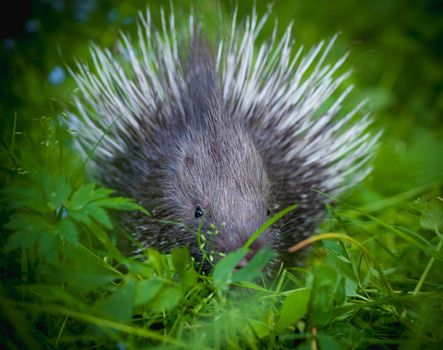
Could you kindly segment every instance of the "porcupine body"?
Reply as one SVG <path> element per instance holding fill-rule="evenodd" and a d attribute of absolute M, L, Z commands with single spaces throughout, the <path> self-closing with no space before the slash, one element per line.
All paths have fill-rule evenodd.
<path fill-rule="evenodd" d="M 162 13 L 162 29 L 155 29 L 148 12 L 141 16 L 137 39 L 133 41 L 123 35 L 118 44 L 118 53 L 92 47 L 93 67 L 79 63 L 79 73 L 74 73 L 80 92 L 76 102 L 81 122 L 78 141 L 81 149 L 91 157 L 92 172 L 106 185 L 135 200 L 153 214 L 151 218 L 140 213 L 124 217 L 124 224 L 144 246 L 152 246 L 163 251 L 179 246 L 187 246 L 195 257 L 200 258 L 202 253 L 197 241 L 196 229 L 201 225 L 201 232 L 218 231 L 208 238 L 206 249 L 214 252 L 225 253 L 239 248 L 273 214 L 295 203 L 299 206 L 260 235 L 251 247 L 250 257 L 260 248 L 267 246 L 279 252 L 281 261 L 297 262 L 286 254 L 288 248 L 312 233 L 323 217 L 328 197 L 323 195 L 336 196 L 363 179 L 370 170 L 369 162 L 378 138 L 366 131 L 372 120 L 361 112 L 363 103 L 341 116 L 342 107 L 352 87 L 341 89 L 348 74 L 336 74 L 346 58 L 332 64 L 325 63 L 335 40 L 323 42 L 306 52 L 301 48 L 294 52 L 290 27 L 278 40 L 276 34 L 262 44 L 257 44 L 256 39 L 269 14 L 261 18 L 254 13 L 237 27 L 235 15 L 229 31 L 216 43 L 207 40 L 191 15 L 188 30 L 177 30 L 173 14 L 167 19 Z"/>

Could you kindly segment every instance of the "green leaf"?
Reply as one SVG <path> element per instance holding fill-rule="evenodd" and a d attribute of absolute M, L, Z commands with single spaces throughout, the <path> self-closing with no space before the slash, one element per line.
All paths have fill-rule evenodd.
<path fill-rule="evenodd" d="M 252 280 L 262 275 L 263 270 L 266 266 L 275 256 L 275 252 L 271 250 L 263 249 L 258 251 L 248 264 L 233 274 L 232 281 L 233 283 L 238 282 L 247 282 Z"/>
<path fill-rule="evenodd" d="M 443 232 L 443 204 L 439 201 L 434 200 L 432 201 L 428 201 L 420 197 L 414 204 L 415 209 L 416 209 L 421 213 L 420 220 L 420 226 L 424 229 L 434 231 L 438 230 L 439 232 Z"/>
<path fill-rule="evenodd" d="M 80 187 L 77 191 L 75 191 L 70 200 L 70 208 L 73 210 L 81 210 L 83 207 L 90 199 L 94 190 L 95 185 L 92 183 L 88 183 L 90 184 L 85 184 Z"/>
<path fill-rule="evenodd" d="M 106 229 L 111 229 L 112 227 L 113 226 L 111 222 L 108 214 L 105 210 L 98 206 L 94 205 L 88 205 L 87 208 L 87 212 L 88 212 L 90 217 L 91 217 L 97 222 L 103 225 Z"/>
<path fill-rule="evenodd" d="M 124 211 L 133 210 L 140 210 L 145 212 L 142 207 L 136 204 L 133 200 L 121 197 L 109 197 L 113 192 L 111 189 L 99 188 L 96 189 L 94 183 L 82 185 L 77 191 L 75 191 L 70 200 L 65 204 L 73 220 L 83 223 L 89 226 L 93 220 L 110 230 L 113 226 L 108 213 L 105 209 L 124 210 Z"/>
<path fill-rule="evenodd" d="M 91 218 L 89 216 L 89 212 L 83 208 L 79 210 L 80 209 L 75 210 L 73 209 L 68 205 L 68 209 L 70 217 L 75 221 L 82 223 L 89 226 L 92 222 Z"/>
<path fill-rule="evenodd" d="M 39 191 L 32 187 L 28 188 L 20 186 L 21 187 L 12 187 L 1 192 L 3 194 L 10 199 L 9 206 L 12 209 L 27 208 L 33 210 L 37 212 L 44 212 L 49 209 L 47 205 L 47 202 L 43 195 Z"/>
<path fill-rule="evenodd" d="M 357 296 L 358 282 L 358 277 L 356 274 L 353 263 L 350 259 L 350 255 L 347 250 L 344 242 L 330 240 L 326 240 L 322 242 L 326 250 L 327 254 L 326 260 L 329 265 L 334 267 L 345 275 L 345 280 L 346 296 Z"/>
<path fill-rule="evenodd" d="M 148 302 L 153 299 L 162 288 L 164 284 L 159 280 L 155 278 L 150 279 L 137 282 L 135 298 L 134 302 L 136 306 L 144 304 Z"/>
<path fill-rule="evenodd" d="M 180 247 L 178 248 L 174 248 L 171 253 L 173 265 L 177 271 L 182 272 L 189 268 L 191 264 L 191 259 L 188 248 L 186 247 Z"/>
<path fill-rule="evenodd" d="M 69 197 L 71 193 L 71 186 L 67 183 L 65 177 L 58 176 L 54 179 L 52 179 L 50 186 L 45 188 L 45 192 L 48 203 L 49 208 L 55 210 L 58 206 L 66 201 Z"/>
<path fill-rule="evenodd" d="M 284 329 L 292 325 L 293 325 L 306 315 L 308 309 L 311 292 L 311 289 L 307 288 L 301 288 L 293 291 L 286 297 L 281 308 L 280 314 L 277 326 L 280 329 Z"/>
<path fill-rule="evenodd" d="M 55 235 L 51 234 L 45 234 L 43 235 L 42 235 L 39 242 L 40 254 L 47 261 L 51 263 L 56 264 L 58 261 L 58 247 L 57 243 L 59 238 Z"/>
<path fill-rule="evenodd" d="M 233 271 L 238 265 L 242 258 L 245 257 L 248 251 L 246 248 L 241 248 L 233 252 L 229 253 L 222 259 L 217 263 L 213 271 L 212 276 L 215 287 L 220 291 L 226 289 L 228 285 L 232 282 Z"/>
<path fill-rule="evenodd" d="M 100 199 L 95 201 L 95 204 L 107 209 L 111 209 L 124 211 L 143 210 L 143 207 L 142 207 L 129 198 L 119 197 L 109 197 L 111 198 L 106 198 Z"/>
<path fill-rule="evenodd" d="M 75 245 L 79 244 L 78 237 L 78 232 L 75 225 L 71 221 L 67 220 L 63 220 L 58 223 L 56 228 L 61 237 L 68 242 Z"/>
<path fill-rule="evenodd" d="M 343 304 L 345 300 L 345 285 L 343 276 L 338 273 L 335 269 L 329 266 L 321 266 L 314 271 L 313 276 L 313 283 L 311 303 L 312 311 L 311 309 L 311 314 L 314 324 L 318 326 L 325 325 L 333 318 L 335 307 Z"/>
<path fill-rule="evenodd" d="M 91 196 L 90 201 L 96 201 L 107 198 L 113 193 L 116 192 L 112 189 L 101 187 L 95 188 L 94 186 Z"/>
<path fill-rule="evenodd" d="M 255 334 L 261 339 L 265 337 L 269 336 L 269 334 L 272 329 L 268 324 L 262 321 L 254 319 L 248 319 L 249 322 L 251 327 L 254 331 Z"/>
<path fill-rule="evenodd" d="M 57 272 L 50 276 L 55 279 L 52 283 L 66 284 L 68 290 L 76 294 L 86 294 L 122 276 L 114 268 L 88 250 L 80 245 L 68 245 L 63 247 L 65 258 L 57 266 Z"/>
<path fill-rule="evenodd" d="M 176 307 L 180 301 L 183 297 L 183 291 L 179 288 L 172 286 L 167 286 L 162 289 L 161 292 L 157 294 L 150 304 L 151 304 L 154 310 L 159 311 L 169 311 Z"/>
<path fill-rule="evenodd" d="M 99 308 L 99 311 L 103 313 L 108 317 L 112 319 L 116 320 L 120 322 L 127 322 L 131 319 L 133 310 L 135 297 L 136 287 L 136 281 L 132 279 L 127 279 L 123 284 L 118 286 L 115 292 L 105 300 Z"/>
<path fill-rule="evenodd" d="M 152 278 L 155 274 L 155 270 L 153 266 L 150 264 L 148 260 L 146 260 L 142 262 L 132 259 L 126 259 L 124 262 L 128 269 L 130 274 L 135 275 L 139 278 L 148 279 Z"/>
<path fill-rule="evenodd" d="M 331 336 L 320 333 L 318 335 L 317 333 L 317 338 L 320 350 L 341 350 L 345 348 L 342 346 L 333 338 Z"/>
<path fill-rule="evenodd" d="M 109 236 L 107 232 L 98 224 L 91 223 L 90 227 L 89 227 L 91 231 L 98 240 L 103 246 L 106 250 L 108 254 L 110 254 L 115 260 L 120 261 L 126 260 L 125 259 L 118 247 Z"/>
<path fill-rule="evenodd" d="M 154 268 L 159 276 L 161 276 L 165 273 L 166 269 L 166 264 L 164 260 L 164 256 L 154 248 L 148 248 L 147 251 L 149 262 Z"/>
<path fill-rule="evenodd" d="M 52 228 L 44 218 L 38 215 L 29 213 L 25 214 L 17 214 L 13 215 L 8 223 L 3 227 L 15 231 L 8 238 L 5 248 L 5 253 L 19 248 L 28 248 L 34 246 L 38 242 L 42 235 L 48 234 L 52 234 Z"/>
<path fill-rule="evenodd" d="M 194 286 L 198 281 L 199 276 L 197 272 L 192 268 L 188 268 L 190 269 L 184 271 L 179 274 L 179 277 L 178 282 L 185 288 L 190 288 Z"/>

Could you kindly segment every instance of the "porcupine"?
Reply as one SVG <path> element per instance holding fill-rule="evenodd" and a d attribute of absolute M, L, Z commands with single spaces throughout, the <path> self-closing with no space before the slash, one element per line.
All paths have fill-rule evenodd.
<path fill-rule="evenodd" d="M 80 123 L 78 145 L 90 159 L 91 170 L 102 183 L 135 200 L 153 214 L 151 218 L 139 212 L 123 217 L 123 223 L 145 247 L 151 246 L 165 252 L 179 246 L 187 246 L 194 257 L 201 261 L 202 250 L 198 243 L 196 231 L 206 232 L 215 228 L 217 234 L 210 236 L 205 249 L 222 254 L 238 249 L 275 213 L 295 203 L 297 207 L 261 234 L 254 242 L 243 264 L 249 260 L 260 248 L 269 247 L 279 253 L 278 262 L 297 263 L 299 259 L 286 254 L 288 248 L 313 233 L 325 214 L 325 204 L 366 177 L 379 135 L 374 135 L 367 131 L 372 122 L 370 115 L 363 113 L 364 101 L 351 109 L 343 117 L 343 105 L 352 88 L 343 85 L 350 73 L 337 73 L 347 57 L 330 64 L 326 63 L 336 38 L 321 42 L 306 53 L 302 47 L 294 52 L 290 25 L 279 39 L 275 31 L 270 39 L 259 44 L 257 38 L 270 13 L 260 18 L 255 11 L 238 27 L 235 13 L 229 31 L 216 43 L 204 37 L 201 23 L 189 16 L 189 30 L 177 30 L 173 12 L 168 18 L 162 11 L 162 26 L 158 30 L 153 24 L 148 10 L 140 19 L 137 38 L 132 40 L 123 34 L 117 44 L 118 53 L 92 46 L 93 71 L 88 64 L 78 64 L 78 72 L 73 74 L 80 91 L 76 103 Z"/>

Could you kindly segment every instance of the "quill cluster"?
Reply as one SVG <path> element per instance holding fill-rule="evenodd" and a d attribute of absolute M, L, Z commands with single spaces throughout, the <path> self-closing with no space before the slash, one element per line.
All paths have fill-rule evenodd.
<path fill-rule="evenodd" d="M 363 113 L 364 102 L 342 113 L 352 87 L 344 84 L 350 73 L 337 73 L 347 57 L 330 64 L 328 56 L 334 44 L 335 37 L 308 50 L 301 47 L 295 50 L 290 26 L 280 37 L 274 33 L 269 40 L 258 42 L 257 38 L 271 13 L 260 17 L 254 12 L 238 26 L 235 14 L 225 34 L 221 34 L 217 42 L 205 38 L 203 25 L 190 15 L 188 28 L 177 29 L 174 14 L 166 16 L 162 13 L 162 26 L 158 29 L 153 25 L 149 11 L 140 17 L 137 37 L 133 40 L 123 34 L 117 44 L 117 52 L 91 46 L 92 64 L 79 64 L 74 76 L 80 91 L 76 99 L 79 136 L 77 140 L 79 147 L 90 159 L 91 169 L 104 184 L 118 190 L 120 194 L 132 197 L 152 213 L 152 218 L 138 213 L 122 218 L 125 224 L 141 243 L 166 251 L 177 246 L 188 246 L 192 254 L 198 258 L 203 253 L 197 242 L 196 231 L 199 227 L 203 233 L 216 228 L 216 234 L 208 235 L 205 250 L 222 254 L 239 248 L 270 216 L 296 202 L 298 207 L 265 232 L 254 242 L 248 259 L 259 249 L 266 246 L 275 249 L 282 261 L 292 260 L 286 253 L 288 248 L 313 232 L 324 216 L 325 206 L 331 196 L 336 196 L 364 179 L 371 169 L 369 164 L 379 136 L 367 132 L 372 119 Z"/>

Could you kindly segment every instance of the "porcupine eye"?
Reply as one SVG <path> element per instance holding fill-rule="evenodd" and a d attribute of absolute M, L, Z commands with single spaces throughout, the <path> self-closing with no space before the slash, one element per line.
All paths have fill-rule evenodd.
<path fill-rule="evenodd" d="M 195 218 L 199 218 L 203 216 L 204 212 L 203 208 L 199 207 L 201 206 L 196 206 L 195 212 L 194 214 Z"/>
<path fill-rule="evenodd" d="M 267 216 L 270 216 L 271 212 L 270 209 L 267 209 Z"/>

